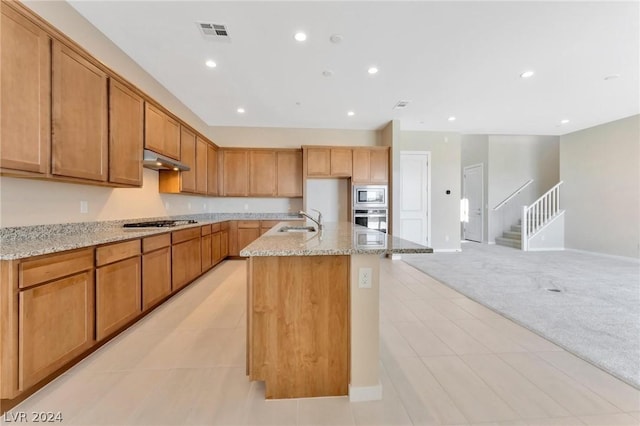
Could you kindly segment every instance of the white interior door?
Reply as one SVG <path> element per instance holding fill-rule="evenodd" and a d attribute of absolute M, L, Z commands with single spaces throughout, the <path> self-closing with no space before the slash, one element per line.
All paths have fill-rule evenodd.
<path fill-rule="evenodd" d="M 430 246 L 430 174 L 429 170 L 430 160 L 430 153 L 426 151 L 400 151 L 400 158 L 400 237 L 420 244 Z"/>
<path fill-rule="evenodd" d="M 483 207 L 484 203 L 483 190 L 483 164 L 464 167 L 463 181 L 464 201 L 467 206 L 467 215 L 463 220 L 464 238 L 467 240 L 482 242 L 483 238 Z"/>

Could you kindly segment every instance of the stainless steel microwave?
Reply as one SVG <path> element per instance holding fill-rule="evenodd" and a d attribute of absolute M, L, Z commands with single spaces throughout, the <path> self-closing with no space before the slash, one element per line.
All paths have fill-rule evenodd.
<path fill-rule="evenodd" d="M 361 208 L 384 208 L 388 207 L 387 189 L 387 185 L 361 185 L 353 187 L 353 205 L 354 209 Z"/>

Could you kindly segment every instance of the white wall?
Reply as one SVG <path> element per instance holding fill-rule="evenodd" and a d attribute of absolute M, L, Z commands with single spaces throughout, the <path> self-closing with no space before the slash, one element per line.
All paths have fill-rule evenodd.
<path fill-rule="evenodd" d="M 306 204 L 305 211 L 316 218 L 317 213 L 310 210 L 315 209 L 322 212 L 324 222 L 350 222 L 351 220 L 348 214 L 349 210 L 349 192 L 351 187 L 349 179 L 307 179 L 306 184 Z"/>
<path fill-rule="evenodd" d="M 492 242 L 520 218 L 522 206 L 530 204 L 559 181 L 559 138 L 555 136 L 527 136 L 505 135 L 489 135 L 488 140 L 488 180 L 487 184 L 488 222 L 488 241 Z M 532 177 L 533 183 L 506 205 L 496 212 L 492 209 Z"/>
<path fill-rule="evenodd" d="M 394 173 L 399 170 L 400 158 L 400 152 L 404 150 L 427 151 L 431 152 L 431 246 L 437 250 L 460 250 L 460 209 L 461 187 L 460 178 L 461 150 L 460 135 L 455 133 L 416 131 L 400 131 L 398 138 L 393 140 L 393 165 Z M 399 229 L 399 197 L 400 189 L 398 185 L 393 183 L 393 204 L 396 214 L 393 220 L 394 229 Z M 446 190 L 451 190 L 450 194 L 446 195 Z M 401 179 L 394 179 L 399 183 Z"/>
<path fill-rule="evenodd" d="M 635 115 L 624 119 L 565 135 L 560 138 L 560 176 L 564 183 L 561 189 L 561 207 L 566 210 L 565 235 L 565 246 L 569 248 L 635 258 L 640 258 L 640 115 Z"/>

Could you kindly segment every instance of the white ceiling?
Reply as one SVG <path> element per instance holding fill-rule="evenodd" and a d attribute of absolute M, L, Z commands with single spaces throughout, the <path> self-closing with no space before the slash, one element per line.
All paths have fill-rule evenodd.
<path fill-rule="evenodd" d="M 475 2 L 321 1 L 313 2 L 235 1 L 72 1 L 70 4 L 208 124 L 214 126 L 256 126 L 306 128 L 379 129 L 394 118 L 400 120 L 402 129 L 488 134 L 536 134 L 559 135 L 640 113 L 640 2 Z M 232 40 L 227 43 L 208 40 L 201 35 L 196 20 L 226 24 Z M 294 41 L 293 34 L 300 29 L 309 35 L 305 43 Z M 412 101 L 405 110 L 392 109 L 399 99 Z M 526 80 L 519 77 L 524 70 L 535 70 L 535 76 Z M 331 34 L 340 34 L 344 40 L 337 45 L 329 41 Z M 373 77 L 366 72 L 372 64 L 381 70 Z M 212 70 L 203 64 L 212 58 L 218 65 Z M 238 115 L 236 108 L 243 107 L 247 113 Z M 322 76 L 325 69 L 334 73 L 329 77 Z M 604 80 L 615 73 L 619 78 Z"/>

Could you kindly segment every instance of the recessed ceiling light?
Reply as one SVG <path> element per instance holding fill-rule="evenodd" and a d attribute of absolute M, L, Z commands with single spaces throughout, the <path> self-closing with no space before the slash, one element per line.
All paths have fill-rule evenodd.
<path fill-rule="evenodd" d="M 241 107 L 237 108 L 237 113 L 238 113 L 242 114 L 245 113 L 245 109 Z"/>
<path fill-rule="evenodd" d="M 564 119 L 559 122 L 562 124 L 566 124 L 570 122 L 570 120 L 568 119 Z"/>
<path fill-rule="evenodd" d="M 449 121 L 451 122 L 456 120 L 456 117 L 455 116 L 451 116 L 448 118 L 448 122 Z"/>
<path fill-rule="evenodd" d="M 207 67 L 211 68 L 215 68 L 217 65 L 215 61 L 211 60 L 207 60 L 205 63 Z"/>
<path fill-rule="evenodd" d="M 526 71 L 521 74 L 520 73 L 520 77 L 526 79 L 532 77 L 534 75 L 534 71 L 528 70 L 530 71 Z"/>
<path fill-rule="evenodd" d="M 347 114 L 349 116 L 353 116 L 355 115 L 354 111 L 348 111 Z"/>
<path fill-rule="evenodd" d="M 301 42 L 305 41 L 307 37 L 307 35 L 303 32 L 297 32 L 294 36 L 295 40 Z"/>
<path fill-rule="evenodd" d="M 374 66 L 373 66 L 368 69 L 368 73 L 372 75 L 378 73 L 378 68 Z"/>

